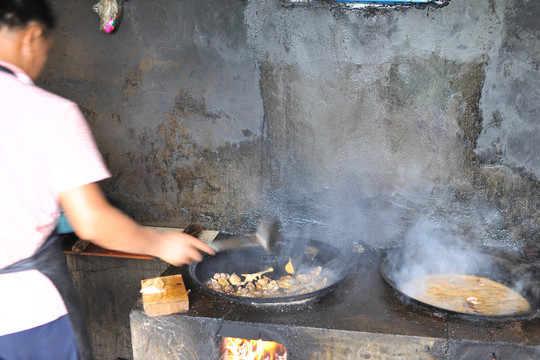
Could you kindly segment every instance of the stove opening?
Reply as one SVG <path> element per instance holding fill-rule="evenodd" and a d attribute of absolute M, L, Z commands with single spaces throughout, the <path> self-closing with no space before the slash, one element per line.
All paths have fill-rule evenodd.
<path fill-rule="evenodd" d="M 243 338 L 224 337 L 220 345 L 220 360 L 287 360 L 287 351 L 285 346 L 279 343 L 270 341 L 242 339 Z"/>

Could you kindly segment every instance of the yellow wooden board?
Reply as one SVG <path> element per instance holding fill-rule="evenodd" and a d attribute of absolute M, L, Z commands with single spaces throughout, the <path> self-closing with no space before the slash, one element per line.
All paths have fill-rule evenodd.
<path fill-rule="evenodd" d="M 174 275 L 170 276 L 160 277 L 164 284 L 163 293 L 149 294 L 142 294 L 144 310 L 148 316 L 155 316 L 179 313 L 189 310 L 189 300 L 182 276 L 183 275 Z M 141 287 L 146 282 L 151 279 L 141 280 Z"/>

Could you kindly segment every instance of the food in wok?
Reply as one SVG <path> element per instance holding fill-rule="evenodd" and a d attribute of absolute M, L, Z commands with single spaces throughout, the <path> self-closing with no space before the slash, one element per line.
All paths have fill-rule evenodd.
<path fill-rule="evenodd" d="M 295 273 L 291 260 L 286 266 L 286 270 L 287 274 L 277 279 L 272 279 L 269 275 L 275 270 L 271 267 L 256 273 L 248 274 L 237 274 L 217 273 L 206 283 L 207 287 L 217 292 L 244 297 L 259 298 L 281 297 L 306 294 L 322 289 L 326 284 L 328 279 L 322 275 L 322 267 L 318 266 L 306 272 L 301 272 Z"/>
<path fill-rule="evenodd" d="M 487 315 L 518 315 L 532 311 L 529 302 L 520 294 L 504 285 L 489 279 L 482 277 L 464 274 L 434 274 L 419 277 L 409 281 L 400 290 L 410 297 L 430 305 L 449 310 L 464 313 Z"/>

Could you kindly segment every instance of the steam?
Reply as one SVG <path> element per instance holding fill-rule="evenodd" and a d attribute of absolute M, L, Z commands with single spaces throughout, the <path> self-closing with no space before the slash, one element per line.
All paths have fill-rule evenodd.
<path fill-rule="evenodd" d="M 431 219 L 423 218 L 411 227 L 405 237 L 405 242 L 401 250 L 390 254 L 389 260 L 393 267 L 391 272 L 393 279 L 400 288 L 405 282 L 428 274 L 445 273 L 476 274 L 490 270 L 492 265 L 487 255 L 474 247 L 470 240 L 465 238 L 463 229 L 454 224 L 442 221 L 435 222 Z"/>
<path fill-rule="evenodd" d="M 524 239 L 515 239 L 507 228 L 506 220 L 507 215 L 467 184 L 456 178 L 453 182 L 441 184 L 424 175 L 424 169 L 398 167 L 394 178 L 388 178 L 384 172 L 374 174 L 341 171 L 338 178 L 323 179 L 316 172 L 305 175 L 301 187 L 293 183 L 274 190 L 270 197 L 273 212 L 283 223 L 282 233 L 301 240 L 308 238 L 328 243 L 353 255 L 353 243 L 360 243 L 368 249 L 386 250 L 400 249 L 390 254 L 391 278 L 399 289 L 410 280 L 427 275 L 439 273 L 469 274 L 486 277 L 504 284 L 520 293 L 531 290 L 530 282 L 539 284 L 540 272 L 523 268 L 513 270 L 513 275 L 493 261 L 493 256 L 486 249 L 515 253 L 524 247 Z M 337 270 L 345 270 L 355 266 L 353 256 L 348 259 L 342 259 Z M 540 295 L 540 286 L 533 285 L 532 290 Z M 354 271 L 363 272 L 360 261 Z M 523 279 L 522 283 L 512 286 L 519 279 Z M 328 172 L 321 171 L 326 177 Z"/>

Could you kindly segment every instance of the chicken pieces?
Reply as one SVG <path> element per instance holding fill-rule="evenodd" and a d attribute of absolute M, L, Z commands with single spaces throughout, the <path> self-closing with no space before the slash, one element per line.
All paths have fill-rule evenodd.
<path fill-rule="evenodd" d="M 290 259 L 285 268 L 288 274 L 276 280 L 264 275 L 275 270 L 271 267 L 258 273 L 248 274 L 241 274 L 244 280 L 236 274 L 216 273 L 207 283 L 208 288 L 221 293 L 245 297 L 260 298 L 281 297 L 305 294 L 322 289 L 327 284 L 327 278 L 321 276 L 322 268 L 319 266 L 306 273 L 299 273 L 294 276 L 294 269 L 292 263 Z"/>

